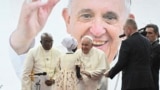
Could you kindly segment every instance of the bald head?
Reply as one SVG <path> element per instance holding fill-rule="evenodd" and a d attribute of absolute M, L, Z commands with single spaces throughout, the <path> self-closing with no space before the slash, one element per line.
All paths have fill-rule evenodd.
<path fill-rule="evenodd" d="M 134 19 L 127 19 L 125 26 L 128 26 L 134 30 L 137 30 L 137 25 Z"/>
<path fill-rule="evenodd" d="M 137 25 L 135 21 L 136 20 L 131 19 L 127 19 L 127 20 L 124 26 L 124 32 L 127 37 L 130 37 L 133 33 L 137 32 Z"/>

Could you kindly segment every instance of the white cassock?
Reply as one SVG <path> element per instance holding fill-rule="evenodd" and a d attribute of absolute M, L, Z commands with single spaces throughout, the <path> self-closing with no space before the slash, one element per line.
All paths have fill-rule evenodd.
<path fill-rule="evenodd" d="M 59 57 L 61 54 L 57 49 L 53 48 L 52 49 L 47 51 L 43 49 L 41 45 L 40 46 L 30 49 L 30 51 L 29 51 L 25 60 L 24 65 L 22 77 L 22 90 L 54 90 L 53 87 L 55 85 L 49 86 L 48 86 L 44 83 L 45 81 L 50 79 L 50 78 L 55 80 L 56 76 L 56 72 L 58 72 L 57 66 L 57 62 Z M 33 79 L 35 80 L 31 80 L 31 78 L 29 76 L 32 72 L 37 73 L 41 73 L 46 72 L 47 74 L 48 75 L 37 76 L 33 75 Z"/>
<path fill-rule="evenodd" d="M 87 77 L 86 75 L 81 74 L 83 78 L 84 79 L 80 81 L 78 85 L 79 90 L 95 90 L 100 89 L 100 82 L 102 78 L 103 74 L 107 68 L 108 69 L 109 69 L 109 65 L 106 63 L 107 59 L 106 61 L 106 56 L 104 52 L 96 48 L 92 47 L 92 48 L 88 54 L 83 54 L 82 50 L 81 49 L 77 50 L 76 54 L 78 54 L 80 59 L 82 63 L 82 69 L 84 69 L 86 71 L 90 73 L 91 77 Z"/>

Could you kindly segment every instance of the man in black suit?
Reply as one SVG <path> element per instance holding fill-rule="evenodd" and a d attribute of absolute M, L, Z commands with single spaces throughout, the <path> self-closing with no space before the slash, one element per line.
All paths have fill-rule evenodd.
<path fill-rule="evenodd" d="M 158 38 L 159 37 L 159 33 L 158 26 L 154 24 L 149 24 L 147 25 L 146 25 L 145 29 L 146 33 L 146 37 L 147 37 L 151 44 L 152 49 L 151 58 L 151 67 L 154 83 L 156 88 L 155 89 L 155 90 L 159 90 L 159 76 L 160 62 L 160 46 Z"/>
<path fill-rule="evenodd" d="M 127 39 L 123 41 L 122 40 L 121 48 L 120 48 L 118 61 L 114 67 L 109 71 L 105 73 L 105 76 L 110 78 L 112 79 L 115 75 L 121 71 L 122 71 L 122 86 L 121 90 L 153 90 L 154 85 L 153 83 L 152 72 L 151 74 L 150 60 L 149 58 L 151 50 L 150 48 L 150 44 L 148 40 L 143 36 L 139 33 L 137 31 L 137 26 L 136 22 L 132 19 L 128 19 L 125 24 L 124 27 L 124 32 L 127 37 Z"/>

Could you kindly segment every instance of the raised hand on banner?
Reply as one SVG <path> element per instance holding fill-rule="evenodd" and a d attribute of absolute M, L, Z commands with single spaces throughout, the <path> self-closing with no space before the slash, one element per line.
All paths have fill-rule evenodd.
<path fill-rule="evenodd" d="M 10 39 L 10 43 L 12 47 L 16 52 L 17 54 L 21 54 L 26 52 L 29 48 L 34 40 L 35 36 L 42 30 L 51 12 L 53 8 L 58 2 L 60 0 L 49 0 L 45 2 L 44 2 L 40 0 L 33 0 L 31 1 L 27 0 L 23 3 L 20 16 L 18 25 L 17 26 L 16 30 L 14 30 L 14 31 L 11 35 Z"/>

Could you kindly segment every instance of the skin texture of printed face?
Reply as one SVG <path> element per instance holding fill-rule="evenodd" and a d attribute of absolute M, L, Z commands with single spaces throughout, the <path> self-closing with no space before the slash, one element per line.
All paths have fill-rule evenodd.
<path fill-rule="evenodd" d="M 151 28 L 146 28 L 146 33 L 147 31 L 146 37 L 150 40 L 148 41 L 153 42 L 157 39 L 158 35 L 154 32 L 154 29 L 150 27 Z"/>
<path fill-rule="evenodd" d="M 94 41 L 93 44 L 93 46 L 98 48 L 104 51 L 106 54 L 108 58 L 108 61 L 111 62 L 114 58 L 117 53 L 118 48 L 120 44 L 121 40 L 119 37 L 123 32 L 123 26 L 125 22 L 128 17 L 128 13 L 126 8 L 125 5 L 125 0 L 73 0 L 70 11 L 67 11 L 67 9 L 64 9 L 63 12 L 63 16 L 65 20 L 67 28 L 67 32 L 74 36 L 80 43 L 81 39 L 84 35 L 88 35 L 92 37 Z M 79 47 L 80 49 L 81 45 L 79 42 Z"/>

